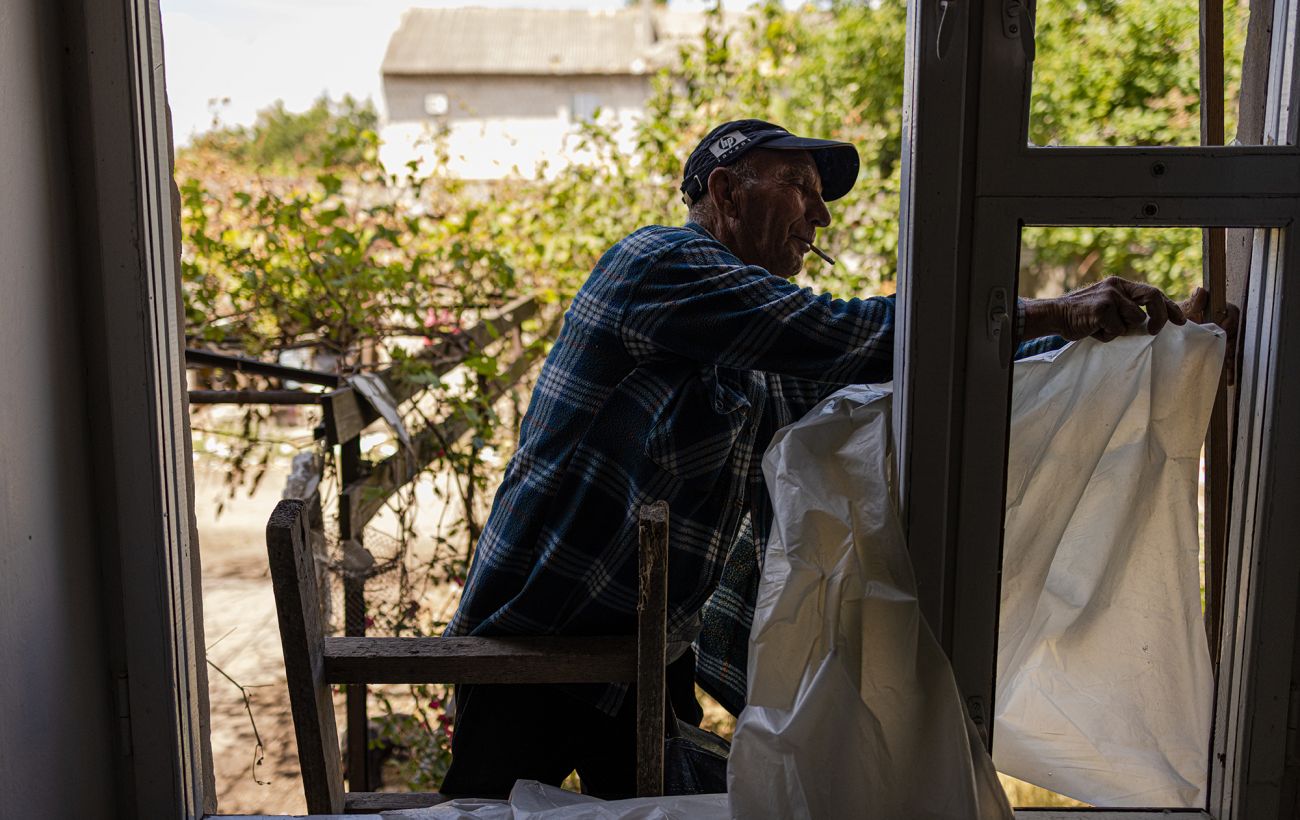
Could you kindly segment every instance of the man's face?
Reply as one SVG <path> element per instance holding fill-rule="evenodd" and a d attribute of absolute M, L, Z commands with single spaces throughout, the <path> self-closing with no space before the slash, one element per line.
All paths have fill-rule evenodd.
<path fill-rule="evenodd" d="M 732 226 L 735 253 L 746 263 L 759 265 L 782 278 L 791 278 L 799 272 L 815 238 L 816 230 L 829 224 L 830 215 L 821 196 L 821 181 L 814 161 L 808 152 L 802 151 L 755 149 L 753 161 L 759 179 L 738 189 L 735 202 L 737 217 Z"/>

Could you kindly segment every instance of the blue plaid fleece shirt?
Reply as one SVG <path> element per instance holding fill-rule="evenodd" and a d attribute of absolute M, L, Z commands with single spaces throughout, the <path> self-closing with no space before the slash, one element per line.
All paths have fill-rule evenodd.
<path fill-rule="evenodd" d="M 637 510 L 661 498 L 670 504 L 668 634 L 696 636 L 700 684 L 734 713 L 743 707 L 749 627 L 771 512 L 759 462 L 773 435 L 844 384 L 888 382 L 892 376 L 894 297 L 841 300 L 818 294 L 742 261 L 695 223 L 681 227 L 650 226 L 634 232 L 607 250 L 573 301 L 533 392 L 519 438 L 476 549 L 460 604 L 446 630 L 446 635 L 634 635 L 637 591 Z M 612 715 L 622 703 L 625 684 L 570 686 L 571 692 Z"/>

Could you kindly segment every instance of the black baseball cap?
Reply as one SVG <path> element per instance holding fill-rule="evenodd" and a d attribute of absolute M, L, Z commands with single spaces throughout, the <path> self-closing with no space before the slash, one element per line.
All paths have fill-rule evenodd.
<path fill-rule="evenodd" d="M 856 148 L 851 143 L 795 136 L 780 126 L 757 119 L 747 119 L 727 122 L 711 130 L 690 155 L 685 166 L 681 188 L 689 204 L 697 200 L 707 190 L 709 174 L 716 168 L 730 165 L 754 148 L 800 150 L 811 152 L 821 178 L 823 201 L 833 201 L 847 194 L 855 183 L 859 170 L 859 159 Z"/>

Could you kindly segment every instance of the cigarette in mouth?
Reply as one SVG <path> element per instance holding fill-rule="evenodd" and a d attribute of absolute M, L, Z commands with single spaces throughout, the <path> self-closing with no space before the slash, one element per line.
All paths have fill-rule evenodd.
<path fill-rule="evenodd" d="M 812 251 L 823 260 L 832 266 L 836 264 L 835 260 L 815 245 L 810 243 L 809 246 Z"/>

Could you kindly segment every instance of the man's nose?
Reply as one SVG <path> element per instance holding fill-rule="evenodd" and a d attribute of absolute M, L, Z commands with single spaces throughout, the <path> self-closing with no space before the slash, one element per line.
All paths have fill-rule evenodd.
<path fill-rule="evenodd" d="M 820 228 L 828 226 L 830 222 L 830 213 L 824 201 L 819 196 L 810 202 L 807 211 L 807 218 L 810 223 L 816 227 Z"/>

